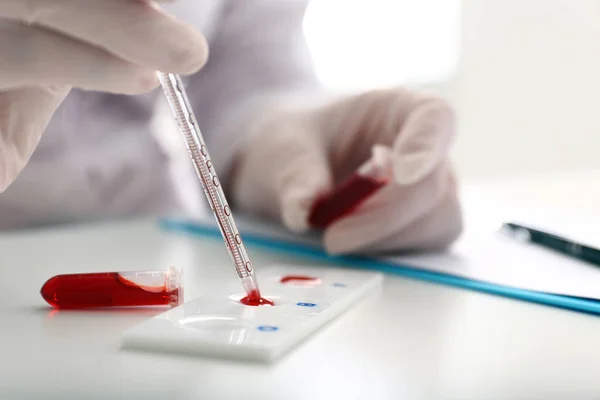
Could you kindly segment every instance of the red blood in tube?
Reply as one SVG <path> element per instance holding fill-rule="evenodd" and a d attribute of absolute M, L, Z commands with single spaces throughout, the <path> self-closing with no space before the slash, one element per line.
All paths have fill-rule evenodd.
<path fill-rule="evenodd" d="M 338 219 L 353 212 L 357 207 L 387 183 L 386 181 L 365 177 L 358 174 L 354 173 L 340 184 L 331 192 L 317 199 L 313 205 L 309 217 L 309 221 L 310 225 L 316 228 L 325 228 Z"/>
<path fill-rule="evenodd" d="M 150 306 L 164 306 L 177 304 L 182 294 L 180 288 L 175 288 L 169 291 L 165 286 L 142 286 L 126 279 L 116 272 L 107 273 L 92 273 L 61 275 L 54 276 L 45 283 L 41 289 L 41 294 L 45 301 L 57 308 L 71 309 L 76 308 L 107 307 Z"/>
<path fill-rule="evenodd" d="M 252 291 L 249 295 L 241 299 L 240 302 L 245 305 L 252 306 L 273 306 L 274 302 L 265 298 L 261 297 L 258 291 Z"/>

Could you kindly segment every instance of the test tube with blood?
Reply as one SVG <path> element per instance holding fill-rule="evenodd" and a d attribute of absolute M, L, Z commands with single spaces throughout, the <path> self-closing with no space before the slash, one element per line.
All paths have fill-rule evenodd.
<path fill-rule="evenodd" d="M 309 216 L 309 223 L 313 228 L 324 229 L 339 219 L 350 214 L 368 199 L 392 180 L 391 161 L 389 150 L 382 147 L 377 147 L 373 152 L 373 156 L 363 164 L 351 175 L 338 184 L 334 189 L 317 198 L 312 207 Z"/>
<path fill-rule="evenodd" d="M 183 303 L 182 271 L 172 267 L 165 271 L 143 271 L 84 273 L 56 275 L 45 282 L 41 289 L 41 294 L 45 301 L 56 308 L 65 309 L 76 309 L 116 307 L 151 306 L 165 306 L 174 307 Z"/>

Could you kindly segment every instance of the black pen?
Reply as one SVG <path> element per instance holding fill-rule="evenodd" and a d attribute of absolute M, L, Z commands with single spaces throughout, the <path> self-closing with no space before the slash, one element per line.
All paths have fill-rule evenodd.
<path fill-rule="evenodd" d="M 502 231 L 519 240 L 527 241 L 544 247 L 576 259 L 600 266 L 600 250 L 568 239 L 560 236 L 515 223 L 510 222 L 502 224 Z"/>

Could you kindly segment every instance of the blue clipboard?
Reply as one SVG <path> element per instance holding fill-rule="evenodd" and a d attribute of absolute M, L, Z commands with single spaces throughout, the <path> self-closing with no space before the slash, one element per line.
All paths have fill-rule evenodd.
<path fill-rule="evenodd" d="M 241 229 L 245 244 L 249 247 L 255 247 L 270 251 L 307 258 L 318 262 L 329 263 L 344 267 L 377 271 L 387 274 L 435 283 L 525 301 L 589 314 L 600 315 L 600 300 L 547 293 L 523 289 L 480 281 L 449 274 L 426 270 L 421 268 L 398 264 L 368 257 L 356 256 L 332 256 L 326 253 L 323 249 L 316 246 L 277 239 L 254 233 L 246 232 Z M 189 234 L 223 240 L 219 229 L 215 226 L 185 219 L 175 218 L 164 218 L 159 220 L 159 227 L 168 232 Z"/>

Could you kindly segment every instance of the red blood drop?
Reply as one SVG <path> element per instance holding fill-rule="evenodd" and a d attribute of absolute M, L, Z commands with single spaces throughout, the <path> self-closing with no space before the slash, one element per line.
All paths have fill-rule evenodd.
<path fill-rule="evenodd" d="M 321 280 L 318 278 L 308 276 L 298 275 L 288 275 L 281 278 L 280 281 L 281 283 L 286 284 L 288 283 L 293 284 L 305 286 L 312 286 L 321 284 Z"/>
<path fill-rule="evenodd" d="M 309 217 L 309 221 L 310 225 L 316 228 L 325 228 L 340 218 L 351 213 L 362 203 L 386 184 L 386 181 L 377 180 L 354 173 L 340 184 L 331 192 L 317 199 L 313 205 Z"/>
<path fill-rule="evenodd" d="M 265 298 L 261 297 L 258 291 L 252 291 L 249 295 L 241 299 L 240 302 L 245 305 L 252 306 L 274 306 L 274 302 Z"/>

